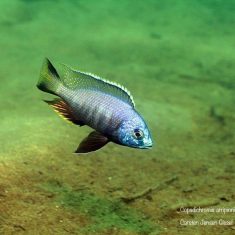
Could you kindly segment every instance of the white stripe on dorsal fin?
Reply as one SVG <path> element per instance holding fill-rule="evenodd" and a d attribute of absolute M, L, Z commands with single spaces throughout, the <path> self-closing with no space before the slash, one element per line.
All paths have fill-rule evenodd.
<path fill-rule="evenodd" d="M 97 90 L 114 96 L 134 107 L 135 105 L 133 98 L 128 90 L 122 86 L 114 82 L 111 82 L 105 79 L 101 78 L 96 75 L 89 73 L 83 72 L 76 70 L 72 69 L 69 67 L 65 65 L 64 64 L 61 73 L 61 80 L 63 81 L 64 85 L 72 89 L 82 89 Z"/>

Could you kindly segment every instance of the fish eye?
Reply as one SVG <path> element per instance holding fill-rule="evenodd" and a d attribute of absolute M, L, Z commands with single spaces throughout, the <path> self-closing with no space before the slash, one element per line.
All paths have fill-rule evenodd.
<path fill-rule="evenodd" d="M 137 128 L 135 129 L 134 130 L 134 137 L 139 140 L 140 138 L 141 140 L 144 136 L 144 135 L 143 131 Z"/>

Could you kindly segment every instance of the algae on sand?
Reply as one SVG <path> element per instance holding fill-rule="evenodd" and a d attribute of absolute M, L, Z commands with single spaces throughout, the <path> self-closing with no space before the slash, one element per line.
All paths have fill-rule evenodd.
<path fill-rule="evenodd" d="M 129 209 L 121 202 L 117 200 L 112 201 L 108 199 L 101 198 L 97 196 L 93 193 L 82 190 L 75 191 L 65 186 L 61 185 L 60 186 L 56 185 L 52 182 L 42 186 L 46 190 L 53 193 L 56 193 L 57 197 L 57 202 L 61 205 L 66 209 L 72 210 L 76 213 L 82 214 L 89 218 L 92 222 L 80 230 L 83 232 L 100 232 L 108 230 L 118 230 L 131 231 L 136 232 L 140 234 L 149 234 L 153 231 L 156 235 L 158 230 L 156 225 L 146 218 L 143 214 L 139 213 L 133 209 Z"/>

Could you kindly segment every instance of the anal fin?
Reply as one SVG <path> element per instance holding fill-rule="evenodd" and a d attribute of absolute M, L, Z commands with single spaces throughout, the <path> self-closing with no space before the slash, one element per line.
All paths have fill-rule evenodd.
<path fill-rule="evenodd" d="M 57 98 L 51 101 L 43 100 L 52 107 L 53 107 L 54 111 L 56 111 L 59 115 L 60 116 L 64 119 L 69 121 L 77 125 L 84 126 L 82 125 L 86 125 L 83 122 L 78 120 L 75 116 L 72 110 L 68 104 L 66 102 L 59 98 Z"/>

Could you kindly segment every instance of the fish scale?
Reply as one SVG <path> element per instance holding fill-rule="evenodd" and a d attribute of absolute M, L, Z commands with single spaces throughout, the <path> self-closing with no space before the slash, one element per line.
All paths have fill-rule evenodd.
<path fill-rule="evenodd" d="M 72 103 L 72 106 L 77 115 L 79 119 L 85 122 L 93 128 L 98 126 L 99 131 L 106 131 L 110 129 L 115 129 L 117 125 L 118 125 L 120 121 L 118 118 L 124 110 L 130 109 L 131 107 L 120 100 L 115 99 L 109 95 L 100 92 L 94 91 L 83 91 L 79 90 L 76 94 L 70 95 L 68 91 L 63 93 L 66 94 L 61 97 L 68 103 Z M 103 113 L 102 110 L 107 110 Z"/>

